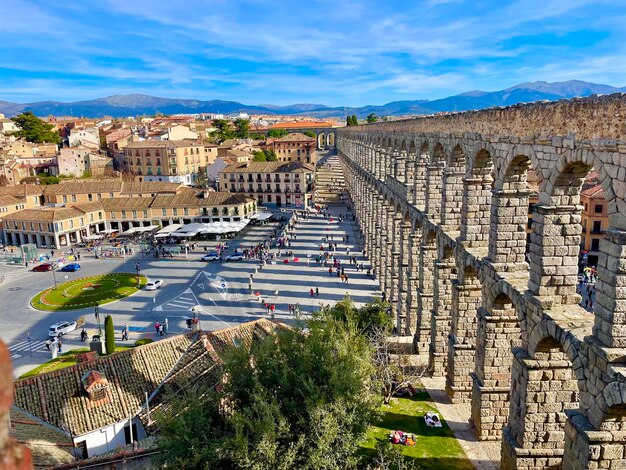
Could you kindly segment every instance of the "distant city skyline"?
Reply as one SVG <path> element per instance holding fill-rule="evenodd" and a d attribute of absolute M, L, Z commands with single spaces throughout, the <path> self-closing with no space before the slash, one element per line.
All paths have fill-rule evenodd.
<path fill-rule="evenodd" d="M 358 0 L 333 1 L 327 0 L 261 2 L 257 0 L 189 0 L 183 9 L 174 2 L 123 1 L 119 0 L 85 1 L 78 4 L 0 0 L 0 52 L 0 100 L 23 103 L 46 100 L 74 101 L 120 94 L 138 93 L 173 98 L 233 100 L 249 104 L 319 103 L 332 106 L 358 106 L 413 99 L 435 99 L 474 89 L 497 90 L 525 81 L 562 81 L 574 79 L 623 87 L 626 74 L 626 6 L 608 1 L 574 0 L 522 0 L 514 1 L 424 0 L 417 2 Z"/>

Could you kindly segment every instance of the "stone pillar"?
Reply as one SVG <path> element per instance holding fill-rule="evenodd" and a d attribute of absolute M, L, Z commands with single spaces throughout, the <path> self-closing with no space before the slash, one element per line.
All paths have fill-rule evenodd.
<path fill-rule="evenodd" d="M 441 220 L 441 209 L 442 199 L 444 162 L 435 162 L 437 163 L 427 165 L 427 176 L 425 210 L 431 220 L 437 222 Z"/>
<path fill-rule="evenodd" d="M 578 256 L 580 249 L 581 217 L 582 206 L 555 206 L 535 205 L 533 216 L 533 231 L 531 235 L 530 258 L 530 270 L 529 291 L 538 296 L 549 296 L 556 304 L 573 305 L 579 304 L 581 297 L 577 293 Z"/>
<path fill-rule="evenodd" d="M 457 170 L 447 169 L 444 171 L 443 184 L 443 194 L 441 208 L 441 221 L 442 227 L 445 231 L 456 232 L 460 230 L 461 218 L 461 208 L 463 200 L 464 188 L 462 179 L 463 173 Z"/>
<path fill-rule="evenodd" d="M 488 258 L 501 270 L 514 271 L 526 269 L 528 265 L 525 260 L 526 246 L 526 228 L 528 221 L 528 211 L 529 203 L 528 199 L 530 192 L 526 190 L 492 190 L 491 211 Z"/>
<path fill-rule="evenodd" d="M 405 162 L 405 177 L 404 181 L 407 193 L 407 202 L 410 204 L 414 204 L 415 198 L 415 176 L 416 154 L 407 154 Z"/>
<path fill-rule="evenodd" d="M 441 248 L 439 259 L 435 262 L 434 279 L 434 300 L 431 321 L 431 329 L 429 355 L 429 369 L 434 377 L 442 377 L 446 375 L 446 370 L 448 358 L 448 335 L 451 330 L 452 288 L 452 283 L 455 269 L 454 258 L 450 252 L 446 257 L 446 248 Z"/>
<path fill-rule="evenodd" d="M 425 211 L 426 206 L 427 186 L 426 184 L 428 180 L 427 175 L 427 169 L 428 155 L 423 153 L 417 161 L 416 160 L 415 174 L 413 179 L 415 188 L 414 189 L 414 198 L 412 202 L 419 210 Z"/>
<path fill-rule="evenodd" d="M 514 307 L 503 305 L 498 306 L 494 305 L 492 313 L 481 306 L 478 310 L 478 324 L 476 350 L 476 364 L 475 371 L 472 375 L 471 423 L 477 436 L 481 440 L 499 440 L 508 416 L 512 357 L 511 348 L 521 346 L 521 333 L 518 324 L 518 317 Z"/>
<path fill-rule="evenodd" d="M 406 171 L 407 151 L 402 150 L 394 155 L 395 160 L 394 164 L 395 168 L 394 171 L 394 175 L 397 180 L 402 183 L 406 183 Z"/>
<path fill-rule="evenodd" d="M 431 312 L 433 308 L 434 268 L 434 263 L 437 256 L 437 249 L 434 238 L 428 240 L 428 230 L 423 230 L 422 244 L 420 252 L 419 267 L 418 313 L 416 338 L 415 345 L 418 354 L 422 354 L 429 353 L 431 340 Z"/>
<path fill-rule="evenodd" d="M 389 279 L 390 281 L 388 297 L 390 305 L 394 310 L 398 303 L 400 285 L 400 271 L 402 267 L 401 260 L 402 231 L 401 226 L 403 222 L 403 218 L 402 214 L 395 211 L 395 209 L 391 208 L 389 215 L 391 233 L 388 234 L 390 256 L 389 273 Z M 397 317 L 397 324 L 401 320 Z M 400 331 L 399 325 L 397 330 Z"/>
<path fill-rule="evenodd" d="M 410 237 L 412 228 L 410 222 L 402 221 L 400 225 L 400 263 L 398 272 L 399 276 L 399 285 L 398 298 L 396 306 L 398 321 L 396 326 L 399 334 L 407 334 L 406 331 L 409 330 L 407 321 L 408 313 L 408 301 L 407 303 L 409 284 L 409 276 L 411 252 L 410 249 Z"/>
<path fill-rule="evenodd" d="M 461 215 L 461 224 L 460 228 L 462 241 L 467 242 L 469 247 L 483 248 L 489 246 L 490 215 L 491 211 L 492 181 L 491 177 L 483 178 L 466 178 L 463 179 L 464 188 Z"/>
<path fill-rule="evenodd" d="M 481 292 L 482 288 L 478 279 L 475 275 L 469 276 L 465 273 L 459 273 L 459 281 L 453 281 L 452 290 L 452 325 L 451 332 L 448 337 L 448 364 L 446 378 L 446 391 L 453 403 L 465 403 L 471 401 L 472 381 L 471 374 L 475 368 L 475 353 L 477 322 L 477 310 L 480 306 L 482 301 Z"/>
<path fill-rule="evenodd" d="M 564 450 L 566 410 L 578 408 L 578 387 L 571 363 L 565 354 L 558 349 L 537 353 L 538 359 L 532 359 L 523 349 L 519 348 L 514 351 L 509 421 L 503 432 L 501 470 L 561 468 L 562 455 Z"/>
<path fill-rule="evenodd" d="M 596 292 L 594 310 L 595 315 L 593 333 L 604 345 L 614 348 L 626 348 L 626 289 L 622 286 L 626 286 L 626 266 L 624 262 L 626 258 L 626 231 L 610 228 L 605 232 L 605 238 L 600 241 L 600 247 L 601 255 L 597 266 L 598 274 L 595 286 Z"/>
<path fill-rule="evenodd" d="M 406 335 L 416 335 L 417 331 L 417 319 L 419 314 L 418 303 L 419 275 L 420 266 L 419 268 L 420 251 L 422 232 L 420 227 L 409 235 L 409 267 L 406 306 L 407 318 L 406 322 L 407 326 Z"/>

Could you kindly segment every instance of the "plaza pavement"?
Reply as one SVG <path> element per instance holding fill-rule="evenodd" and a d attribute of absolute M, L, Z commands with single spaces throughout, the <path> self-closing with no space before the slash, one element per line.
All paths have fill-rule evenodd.
<path fill-rule="evenodd" d="M 317 215 L 311 215 L 309 220 L 299 220 L 291 248 L 299 262 L 283 263 L 281 259 L 260 269 L 258 259 L 235 262 L 200 262 L 205 246 L 211 251 L 217 242 L 203 242 L 185 258 L 164 259 L 144 258 L 140 254 L 124 259 L 96 260 L 93 255 L 81 250 L 81 271 L 74 273 L 57 273 L 57 281 L 62 282 L 80 277 L 113 272 L 134 272 L 135 260 L 140 263 L 141 273 L 152 279 L 162 279 L 165 287 L 154 292 L 140 291 L 127 298 L 100 307 L 101 322 L 107 314 L 113 315 L 118 344 L 132 345 L 138 338 L 157 338 L 153 323 L 167 319 L 171 334 L 186 331 L 185 319 L 191 316 L 190 307 L 199 306 L 201 325 L 207 331 L 224 328 L 267 316 L 266 310 L 248 288 L 249 277 L 255 270 L 253 290 L 261 293 L 266 300 L 276 305 L 276 318 L 288 322 L 294 319 L 288 312 L 288 304 L 299 304 L 301 312 L 309 313 L 324 305 L 331 305 L 348 293 L 358 305 L 365 303 L 378 294 L 376 283 L 365 275 L 370 263 L 358 252 L 356 227 L 350 216 L 340 224 L 335 216 L 333 223 Z M 0 266 L 0 275 L 5 275 L 5 280 L 0 286 L 0 336 L 8 345 L 14 365 L 14 375 L 18 376 L 49 359 L 51 354 L 44 347 L 49 326 L 58 321 L 85 318 L 87 332 L 92 335 L 98 332 L 93 308 L 62 312 L 41 312 L 29 306 L 30 299 L 38 292 L 52 285 L 52 273 L 34 273 L 22 267 Z M 337 276 L 330 277 L 326 268 L 314 262 L 322 238 L 331 234 L 339 245 L 336 253 L 350 277 L 349 284 L 342 284 Z M 250 226 L 229 243 L 228 254 L 240 245 L 245 248 L 267 239 L 279 223 Z M 63 337 L 63 352 L 89 345 L 79 341 L 79 330 Z M 346 248 L 364 264 L 364 271 L 358 273 L 349 265 Z M 120 342 L 121 330 L 125 322 L 130 328 L 129 341 Z M 330 208 L 332 215 L 345 214 L 345 205 L 337 204 Z M 319 287 L 320 297 L 310 298 L 309 289 Z M 341 243 L 341 237 L 350 235 L 350 243 Z M 26 340 L 30 331 L 32 342 Z"/>

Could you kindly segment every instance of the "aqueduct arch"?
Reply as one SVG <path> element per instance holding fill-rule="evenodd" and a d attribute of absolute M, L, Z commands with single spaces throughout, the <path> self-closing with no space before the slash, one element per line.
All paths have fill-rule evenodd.
<path fill-rule="evenodd" d="M 432 374 L 446 378 L 446 389 L 453 401 L 470 405 L 474 429 L 480 439 L 502 439 L 502 468 L 579 468 L 620 466 L 626 453 L 626 354 L 618 354 L 626 345 L 626 260 L 626 133 L 621 116 L 626 116 L 626 96 L 615 95 L 550 103 L 543 103 L 338 129 L 337 145 L 366 249 L 370 253 L 380 286 L 394 308 L 399 333 L 412 336 L 416 352 L 428 355 Z M 609 204 L 609 228 L 601 244 L 594 314 L 579 308 L 576 290 L 577 261 L 581 232 L 579 197 L 583 180 L 592 169 L 597 173 Z M 530 168 L 536 176 L 539 201 L 533 209 L 529 252 L 527 246 L 530 189 L 527 181 Z"/>

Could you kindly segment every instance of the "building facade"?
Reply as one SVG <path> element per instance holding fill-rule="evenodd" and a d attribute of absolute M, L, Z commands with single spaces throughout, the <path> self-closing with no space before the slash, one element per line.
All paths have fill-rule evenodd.
<path fill-rule="evenodd" d="M 206 165 L 204 144 L 198 142 L 185 140 L 179 141 L 167 141 L 145 140 L 145 141 L 129 143 L 124 149 L 124 169 L 137 175 L 140 181 L 158 181 L 178 183 L 192 185 L 196 179 L 198 168 Z"/>
<path fill-rule="evenodd" d="M 297 161 L 288 163 L 276 162 L 257 162 L 229 165 L 219 173 L 219 184 L 220 190 L 235 193 L 242 193 L 254 198 L 261 204 L 268 206 L 304 209 L 313 205 L 313 199 L 315 168 Z"/>
<path fill-rule="evenodd" d="M 593 267 L 597 266 L 600 253 L 600 242 L 604 238 L 606 230 L 609 226 L 609 219 L 608 204 L 601 185 L 597 184 L 582 191 L 580 197 L 580 203 L 583 207 L 581 225 L 582 223 L 581 246 L 582 254 L 581 261 L 584 265 Z"/>
<path fill-rule="evenodd" d="M 317 160 L 316 151 L 316 139 L 300 133 L 293 133 L 277 139 L 268 139 L 266 146 L 276 154 L 278 161 L 285 162 L 296 161 L 315 165 Z"/>

